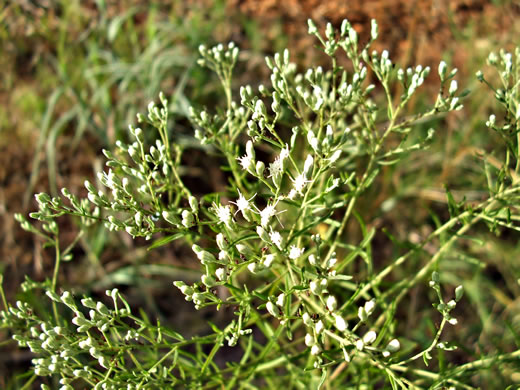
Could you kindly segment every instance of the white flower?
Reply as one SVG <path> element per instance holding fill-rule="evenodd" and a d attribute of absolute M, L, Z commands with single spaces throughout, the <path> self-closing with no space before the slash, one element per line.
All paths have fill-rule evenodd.
<path fill-rule="evenodd" d="M 293 181 L 293 186 L 295 191 L 301 195 L 303 195 L 303 188 L 304 190 L 306 184 L 309 183 L 309 182 L 304 174 L 299 174 Z"/>
<path fill-rule="evenodd" d="M 233 219 L 230 207 L 227 205 L 225 206 L 214 204 L 214 209 L 218 219 L 219 219 L 220 223 L 225 223 L 226 227 L 231 228 L 233 221 Z"/>
<path fill-rule="evenodd" d="M 269 235 L 271 241 L 278 249 L 282 250 L 282 238 L 281 234 L 277 231 L 271 231 L 271 233 Z"/>
<path fill-rule="evenodd" d="M 279 157 L 283 160 L 285 160 L 288 156 L 289 158 L 289 149 L 287 143 L 284 148 L 281 151 Z"/>
<path fill-rule="evenodd" d="M 293 200 L 297 197 L 298 193 L 296 190 L 293 189 L 292 188 L 287 196 L 288 199 Z"/>
<path fill-rule="evenodd" d="M 364 344 L 369 345 L 373 343 L 376 340 L 377 336 L 376 332 L 374 331 L 369 331 L 363 336 L 363 340 Z"/>
<path fill-rule="evenodd" d="M 245 156 L 239 157 L 236 159 L 239 160 L 240 166 L 241 164 L 242 169 L 249 171 L 253 171 L 254 173 L 255 164 L 254 160 L 251 156 L 247 155 L 243 155 Z"/>
<path fill-rule="evenodd" d="M 240 211 L 246 220 L 250 221 L 248 213 L 252 211 L 253 211 L 250 202 L 256 195 L 256 194 L 252 196 L 249 200 L 244 197 L 240 191 L 239 189 L 238 191 L 239 197 L 236 202 L 229 202 L 237 206 L 237 210 L 235 214 L 239 212 Z"/>
<path fill-rule="evenodd" d="M 269 164 L 269 178 L 273 177 L 277 177 L 283 174 L 284 168 L 283 160 L 281 160 L 278 156 L 273 162 Z"/>
<path fill-rule="evenodd" d="M 285 159 L 289 157 L 289 150 L 287 144 L 281 151 L 279 155 L 269 166 L 269 177 L 276 177 L 284 173 L 284 163 Z"/>
<path fill-rule="evenodd" d="M 334 316 L 335 320 L 335 325 L 338 330 L 342 332 L 346 330 L 347 328 L 347 324 L 345 320 L 340 315 L 336 315 Z"/>
<path fill-rule="evenodd" d="M 260 212 L 261 222 L 261 226 L 265 228 L 268 225 L 271 218 L 284 211 L 277 212 L 275 208 L 278 202 L 277 200 L 277 202 L 273 204 L 269 204 L 261 211 Z"/>
<path fill-rule="evenodd" d="M 312 346 L 311 350 L 311 354 L 313 355 L 317 355 L 321 352 L 321 348 L 317 345 L 316 344 Z"/>
<path fill-rule="evenodd" d="M 293 260 L 294 260 L 300 257 L 303 253 L 304 252 L 304 248 L 300 248 L 294 245 L 290 247 L 289 258 Z"/>
<path fill-rule="evenodd" d="M 263 265 L 267 268 L 269 268 L 272 264 L 275 258 L 276 257 L 272 254 L 267 254 L 269 255 L 266 255 L 262 262 Z"/>
<path fill-rule="evenodd" d="M 363 350 L 365 345 L 364 344 L 363 340 L 362 339 L 358 339 L 355 344 L 357 349 L 360 351 L 362 351 Z"/>

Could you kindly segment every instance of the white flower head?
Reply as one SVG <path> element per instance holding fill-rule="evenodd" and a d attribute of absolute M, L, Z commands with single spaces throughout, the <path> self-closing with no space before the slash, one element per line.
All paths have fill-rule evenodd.
<path fill-rule="evenodd" d="M 298 197 L 298 192 L 295 190 L 293 189 L 292 188 L 287 196 L 288 199 L 292 200 L 296 199 L 297 195 Z"/>
<path fill-rule="evenodd" d="M 261 211 L 260 212 L 261 222 L 261 226 L 265 228 L 269 223 L 271 218 L 285 211 L 285 210 L 277 212 L 276 209 L 277 202 L 273 204 L 269 204 Z"/>
<path fill-rule="evenodd" d="M 305 174 L 301 173 L 303 174 L 298 175 L 294 180 L 290 179 L 292 180 L 294 184 L 293 185 L 295 191 L 301 195 L 303 195 L 303 190 L 308 182 L 309 183 L 311 182 L 306 178 Z"/>
<path fill-rule="evenodd" d="M 300 248 L 294 245 L 290 247 L 289 258 L 293 260 L 298 259 L 304 252 L 305 248 Z"/>
<path fill-rule="evenodd" d="M 262 262 L 263 266 L 267 268 L 269 268 L 272 264 L 275 259 L 275 255 L 271 254 L 269 254 L 265 256 Z"/>
<path fill-rule="evenodd" d="M 279 156 L 269 165 L 269 178 L 273 177 L 274 178 L 278 177 L 283 174 L 285 166 L 284 162 L 289 156 L 289 150 L 287 144 L 280 152 Z"/>
<path fill-rule="evenodd" d="M 242 168 L 243 169 L 248 171 L 249 172 L 255 172 L 255 162 L 253 157 L 249 155 L 245 155 L 237 158 Z"/>
<path fill-rule="evenodd" d="M 274 231 L 273 229 L 269 235 L 271 242 L 280 250 L 282 250 L 282 245 L 283 245 L 282 241 L 283 239 L 281 235 L 278 231 Z"/>
<path fill-rule="evenodd" d="M 231 229 L 234 221 L 233 220 L 231 209 L 228 205 L 224 206 L 220 205 L 214 204 L 213 203 L 214 210 L 220 223 L 224 223 L 227 227 Z"/>
<path fill-rule="evenodd" d="M 254 211 L 253 210 L 251 206 L 251 201 L 256 195 L 256 194 L 251 197 L 250 199 L 246 199 L 240 191 L 239 189 L 238 191 L 239 197 L 236 202 L 229 202 L 237 206 L 237 210 L 234 215 L 240 211 L 244 217 L 247 221 L 250 221 L 250 212 Z"/>

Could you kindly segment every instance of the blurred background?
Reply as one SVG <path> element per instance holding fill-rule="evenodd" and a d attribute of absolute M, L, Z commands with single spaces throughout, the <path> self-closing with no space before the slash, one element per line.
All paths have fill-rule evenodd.
<path fill-rule="evenodd" d="M 436 69 L 440 59 L 459 69 L 459 85 L 472 91 L 463 110 L 424 125 L 437 129 L 437 137 L 429 152 L 411 156 L 407 166 L 386 167 L 375 189 L 362 202 L 373 226 L 386 226 L 398 239 L 412 241 L 432 229 L 431 214 L 447 217 L 443 185 L 447 185 L 457 197 L 476 200 L 486 194 L 481 162 L 473 156 L 480 150 L 490 152 L 496 144 L 496 137 L 482 125 L 495 107 L 491 94 L 473 77 L 477 69 L 486 69 L 485 60 L 490 51 L 515 48 L 520 31 L 520 1 L 491 0 L 352 0 L 348 1 L 292 0 L 203 0 L 165 1 L 123 0 L 17 0 L 4 2 L 0 7 L 0 267 L 9 300 L 15 300 L 19 284 L 27 276 L 39 282 L 52 274 L 53 255 L 36 236 L 23 232 L 13 218 L 14 213 L 28 214 L 36 208 L 33 193 L 46 192 L 56 196 L 62 187 L 84 196 L 83 180 L 96 181 L 94 174 L 105 166 L 101 150 L 127 137 L 127 127 L 162 90 L 170 99 L 172 139 L 195 153 L 186 154 L 183 163 L 190 176 L 200 179 L 201 191 L 222 191 L 226 184 L 218 168 L 201 169 L 188 117 L 188 106 L 207 106 L 212 112 L 221 106 L 222 96 L 217 78 L 196 65 L 198 46 L 233 41 L 242 49 L 234 83 L 235 92 L 242 84 L 270 84 L 264 58 L 288 47 L 299 68 L 329 64 L 307 32 L 307 18 L 312 18 L 321 29 L 330 21 L 337 29 L 346 17 L 359 32 L 362 42 L 367 41 L 372 17 L 378 21 L 380 34 L 374 49 L 388 49 L 394 62 L 403 67 L 421 64 Z M 179 244 L 148 252 L 144 241 L 130 239 L 127 234 L 108 234 L 100 225 L 81 238 L 74 253 L 75 259 L 62 267 L 59 285 L 83 293 L 102 295 L 107 287 L 119 286 L 134 305 L 178 330 L 194 333 L 204 331 L 206 326 L 171 286 L 172 279 L 198 279 L 197 266 L 188 261 L 191 255 Z M 478 264 L 452 262 L 454 272 L 471 281 L 465 330 L 455 337 L 475 345 L 476 351 L 454 353 L 464 363 L 475 352 L 506 351 L 515 337 L 503 335 L 504 322 L 520 340 L 520 294 L 517 237 L 506 233 L 482 247 L 467 248 Z M 17 385 L 12 373 L 30 364 L 30 353 L 12 349 L 0 356 L 0 388 Z M 413 328 L 424 303 L 417 298 L 402 315 L 416 339 L 431 337 L 435 324 L 425 322 Z M 428 83 L 407 107 L 411 114 L 432 103 L 438 91 L 439 77 L 433 70 Z M 395 253 L 389 237 L 379 233 L 374 242 L 382 258 Z M 63 245 L 70 243 L 77 232 L 74 220 L 64 219 L 61 226 Z M 495 373 L 495 389 L 511 380 L 513 373 Z M 214 312 L 203 313 L 206 317 L 218 322 Z M 413 291 L 418 297 L 425 289 Z"/>

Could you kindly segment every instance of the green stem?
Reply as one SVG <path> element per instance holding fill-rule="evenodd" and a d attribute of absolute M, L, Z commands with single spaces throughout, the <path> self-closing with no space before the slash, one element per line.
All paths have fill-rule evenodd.
<path fill-rule="evenodd" d="M 52 281 L 51 286 L 51 291 L 56 294 L 56 288 L 59 270 L 60 266 L 61 258 L 59 243 L 59 239 L 55 236 L 55 263 Z M 59 319 L 57 307 L 56 303 L 53 299 L 52 301 L 53 311 L 56 323 L 59 324 Z"/>

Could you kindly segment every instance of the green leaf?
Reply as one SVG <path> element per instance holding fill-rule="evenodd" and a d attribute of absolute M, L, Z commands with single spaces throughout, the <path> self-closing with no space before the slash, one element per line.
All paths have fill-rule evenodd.
<path fill-rule="evenodd" d="M 178 239 L 186 235 L 186 233 L 184 232 L 180 232 L 173 235 L 167 236 L 155 241 L 147 249 L 147 250 L 151 250 L 168 244 L 169 243 Z"/>

